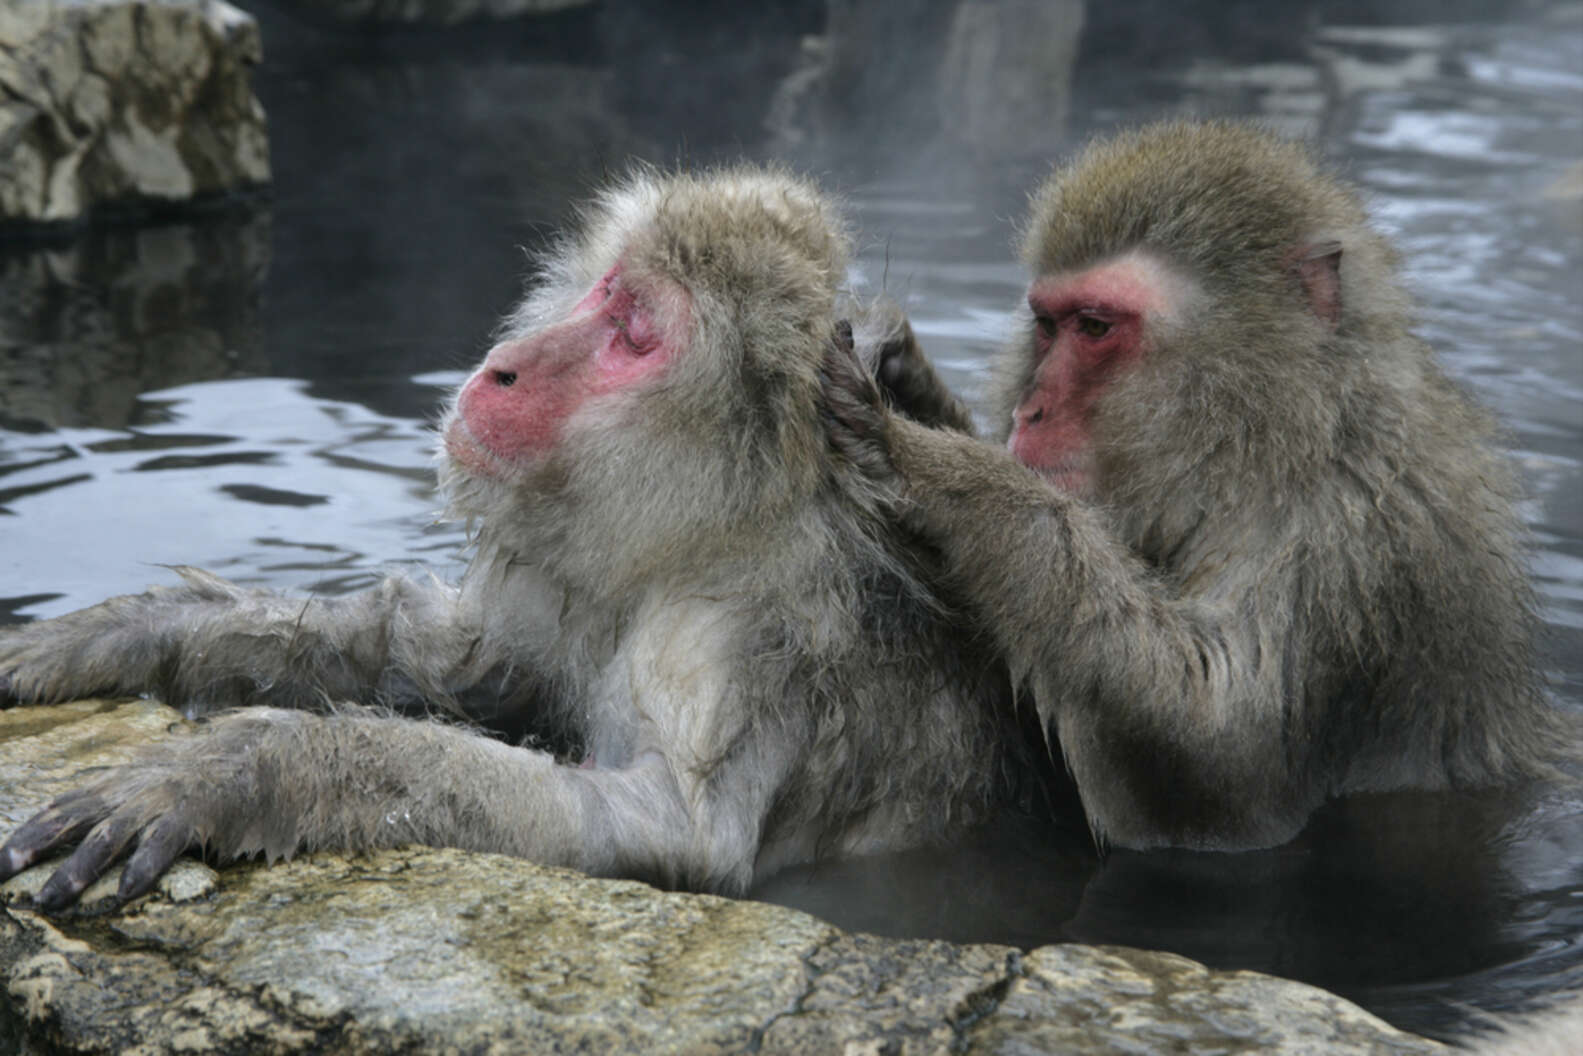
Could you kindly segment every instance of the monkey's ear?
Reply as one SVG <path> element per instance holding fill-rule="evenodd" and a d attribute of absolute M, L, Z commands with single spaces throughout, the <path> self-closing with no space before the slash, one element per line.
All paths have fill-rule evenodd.
<path fill-rule="evenodd" d="M 1291 255 L 1294 269 L 1307 297 L 1311 311 L 1334 331 L 1339 324 L 1342 307 L 1339 268 L 1343 246 L 1337 241 L 1322 241 L 1298 247 Z"/>

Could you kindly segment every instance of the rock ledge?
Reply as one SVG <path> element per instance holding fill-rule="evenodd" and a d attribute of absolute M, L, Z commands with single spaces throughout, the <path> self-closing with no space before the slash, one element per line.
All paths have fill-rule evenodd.
<path fill-rule="evenodd" d="M 71 1053 L 494 1051 L 865 1053 L 1027 1052 L 1436 1053 L 1442 1046 L 1395 1030 L 1343 999 L 1306 985 L 1248 972 L 1218 972 L 1173 954 L 1067 945 L 1033 949 L 884 939 L 841 931 L 804 913 L 760 903 L 664 892 L 634 882 L 598 880 L 505 857 L 415 848 L 364 856 L 313 855 L 273 866 L 243 864 L 216 871 L 194 861 L 180 863 L 152 896 L 112 909 L 114 875 L 91 888 L 77 912 L 52 920 L 22 908 L 18 900 L 42 884 L 47 868 L 29 870 L 0 888 L 0 1048 Z M 182 720 L 159 704 L 90 702 L 0 712 L 0 826 L 7 830 L 69 783 L 76 768 L 122 761 L 131 746 Z"/>

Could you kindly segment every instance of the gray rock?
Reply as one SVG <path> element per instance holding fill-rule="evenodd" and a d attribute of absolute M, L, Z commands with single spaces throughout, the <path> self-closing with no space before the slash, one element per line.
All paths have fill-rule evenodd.
<path fill-rule="evenodd" d="M 255 20 L 221 0 L 0 0 L 0 223 L 74 221 L 99 205 L 176 201 L 268 183 L 270 173 L 264 111 L 249 87 L 250 70 L 261 58 L 261 44 Z"/>
<path fill-rule="evenodd" d="M 42 884 L 48 865 L 24 872 L 0 888 L 0 1050 L 73 1052 L 489 1052 L 1035 1053 L 1039 1052 L 1436 1053 L 1442 1046 L 1395 1030 L 1360 1009 L 1317 988 L 1247 972 L 1218 972 L 1171 954 L 1067 945 L 1023 951 L 1001 946 L 894 940 L 844 933 L 806 914 L 761 903 L 665 892 L 635 882 L 599 880 L 500 856 L 415 848 L 354 857 L 320 853 L 273 865 L 240 864 L 217 873 L 194 861 L 182 862 L 153 895 L 115 909 L 113 875 L 90 889 L 80 909 L 54 919 L 35 914 L 16 901 Z M 77 768 L 125 761 L 132 747 L 184 720 L 157 703 L 85 701 L 59 707 L 0 710 L 0 827 L 7 831 L 70 784 Z"/>

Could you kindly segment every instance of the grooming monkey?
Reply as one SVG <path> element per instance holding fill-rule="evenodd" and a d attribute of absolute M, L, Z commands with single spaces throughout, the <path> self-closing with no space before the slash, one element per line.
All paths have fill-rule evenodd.
<path fill-rule="evenodd" d="M 1021 251 L 1032 274 L 1017 340 L 1003 353 L 995 412 L 1000 448 L 942 426 L 950 398 L 907 332 L 889 344 L 876 370 L 890 403 L 919 422 L 883 410 L 848 356 L 828 368 L 835 445 L 902 492 L 901 519 L 940 553 L 949 582 L 1006 658 L 1068 764 L 1095 834 L 1119 846 L 1242 849 L 1286 842 L 1328 796 L 1393 788 L 1473 786 L 1544 774 L 1578 751 L 1578 719 L 1548 703 L 1535 676 L 1534 619 L 1510 469 L 1496 450 L 1491 420 L 1455 388 L 1412 334 L 1392 248 L 1370 228 L 1356 195 L 1319 171 L 1305 150 L 1256 130 L 1227 123 L 1166 123 L 1095 144 L 1035 193 Z"/>
<path fill-rule="evenodd" d="M 121 897 L 143 893 L 183 850 L 201 845 L 220 858 L 420 843 L 508 853 L 586 871 L 731 894 L 785 863 L 920 844 L 978 820 L 1007 792 L 1018 740 L 1001 729 L 1004 676 L 948 623 L 866 476 L 831 452 L 820 417 L 820 369 L 828 345 L 852 341 L 835 312 L 849 245 L 833 206 L 807 183 L 781 173 L 741 168 L 700 175 L 637 174 L 601 195 L 547 261 L 539 280 L 444 415 L 441 480 L 452 514 L 473 523 L 475 555 L 458 587 L 394 577 L 361 595 L 305 601 L 236 587 L 200 570 L 181 569 L 184 583 L 0 633 L 0 671 L 14 700 L 33 702 L 149 690 L 188 710 L 248 704 L 165 741 L 49 805 L 0 847 L 0 880 L 75 843 L 36 901 L 58 908 L 125 854 Z M 459 726 L 322 703 L 423 701 L 454 706 L 482 694 L 498 715 L 525 715 L 563 755 L 505 744 Z"/>

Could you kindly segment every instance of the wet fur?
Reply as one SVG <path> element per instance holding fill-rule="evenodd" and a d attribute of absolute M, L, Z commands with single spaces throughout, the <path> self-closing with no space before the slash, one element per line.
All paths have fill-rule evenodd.
<path fill-rule="evenodd" d="M 1451 383 L 1411 328 L 1393 249 L 1371 228 L 1356 194 L 1323 172 L 1306 149 L 1237 123 L 1168 123 L 1099 142 L 1056 172 L 1033 197 L 1022 253 L 1033 276 L 1078 271 L 1141 247 L 1196 284 L 1199 295 L 1139 366 L 1117 377 L 1096 408 L 1097 503 L 1061 495 L 996 448 L 895 418 L 869 426 L 904 484 L 909 524 L 942 550 L 955 584 L 1004 654 L 1067 758 L 1096 833 L 1120 845 L 1243 849 L 1286 841 L 1325 798 L 1359 790 L 1477 785 L 1556 774 L 1554 763 L 1578 757 L 1579 720 L 1547 701 L 1535 671 L 1535 617 L 1516 505 L 1518 490 L 1490 418 Z M 1002 443 L 1036 366 L 1033 316 L 1023 308 L 1018 336 L 1001 358 L 994 417 Z M 1294 251 L 1340 243 L 1340 313 L 1333 328 L 1313 309 L 1291 263 Z"/>
<path fill-rule="evenodd" d="M 215 717 L 50 806 L 0 849 L 0 877 L 71 841 L 85 842 L 40 895 L 45 905 L 66 903 L 123 848 L 136 844 L 121 894 L 144 890 L 182 847 L 199 842 L 220 858 L 312 848 L 361 849 L 413 842 L 495 851 L 678 887 L 734 892 L 787 862 L 921 844 L 973 823 L 1007 795 L 1018 746 L 1004 731 L 1004 676 L 952 626 L 896 527 L 882 514 L 883 489 L 829 448 L 819 413 L 819 366 L 830 343 L 849 340 L 835 316 L 848 242 L 835 207 L 806 182 L 777 171 L 746 169 L 671 176 L 643 169 L 600 195 L 553 254 L 501 336 L 519 338 L 562 317 L 615 262 L 668 275 L 691 293 L 691 344 L 660 383 L 603 400 L 546 460 L 499 478 L 476 477 L 444 457 L 439 472 L 453 515 L 473 525 L 474 558 L 459 586 L 396 577 L 357 597 L 305 600 L 240 589 L 199 570 L 180 570 L 184 583 L 0 634 L 0 667 L 15 699 L 43 703 L 93 693 L 151 691 L 192 712 L 261 704 Z M 505 744 L 453 723 L 406 718 L 341 702 L 399 705 L 415 701 L 530 729 L 559 754 Z"/>

